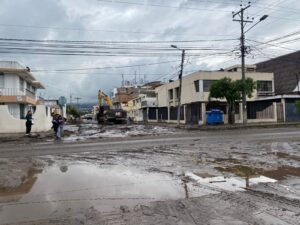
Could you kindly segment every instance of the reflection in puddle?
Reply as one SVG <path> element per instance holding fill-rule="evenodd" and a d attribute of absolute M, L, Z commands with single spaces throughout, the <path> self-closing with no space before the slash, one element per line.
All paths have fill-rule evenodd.
<path fill-rule="evenodd" d="M 192 173 L 186 173 L 184 179 L 164 173 L 142 171 L 132 168 L 120 166 L 101 168 L 94 165 L 85 163 L 79 164 L 73 165 L 62 164 L 60 165 L 53 165 L 47 168 L 40 174 L 35 175 L 31 187 L 24 192 L 19 192 L 12 196 L 0 196 L 0 217 L 2 223 L 13 223 L 21 221 L 27 221 L 63 217 L 74 214 L 92 207 L 102 212 L 109 212 L 115 210 L 120 210 L 120 206 L 125 205 L 130 207 L 139 204 L 146 204 L 153 201 L 157 201 L 181 199 L 219 193 L 220 190 L 233 191 L 241 191 L 246 185 L 245 179 L 237 177 L 231 178 L 205 176 L 205 179 Z M 248 182 L 250 186 L 261 182 L 276 182 L 276 180 L 261 176 L 256 178 L 250 178 Z"/>
<path fill-rule="evenodd" d="M 144 204 L 151 201 L 173 199 L 185 198 L 186 194 L 184 189 L 180 180 L 173 179 L 170 175 L 164 174 L 143 172 L 125 167 L 118 167 L 100 168 L 96 166 L 87 164 L 78 164 L 80 165 L 62 166 L 53 166 L 45 169 L 43 173 L 38 175 L 36 180 L 29 192 L 19 196 L 16 200 L 12 201 L 6 197 L 0 197 L 0 206 L 4 206 L 0 212 L 1 222 L 5 223 L 55 217 L 61 216 L 81 209 L 86 209 L 92 206 L 101 211 L 110 211 L 115 209 L 119 209 L 121 205 L 127 205 L 132 206 L 142 203 Z"/>
<path fill-rule="evenodd" d="M 41 170 L 33 169 L 33 168 L 28 171 L 27 177 L 23 177 L 22 179 L 23 183 L 19 186 L 14 188 L 7 189 L 9 188 L 0 188 L 0 197 L 6 197 L 11 196 L 15 198 L 16 197 L 18 197 L 18 195 L 22 195 L 27 193 L 31 190 L 37 179 L 37 174 L 41 173 Z"/>

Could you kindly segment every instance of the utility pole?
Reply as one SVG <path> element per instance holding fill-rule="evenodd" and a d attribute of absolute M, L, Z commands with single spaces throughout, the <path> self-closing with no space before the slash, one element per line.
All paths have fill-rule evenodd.
<path fill-rule="evenodd" d="M 245 36 L 244 29 L 246 24 L 249 23 L 253 23 L 253 20 L 245 20 L 244 17 L 244 12 L 251 6 L 249 1 L 249 5 L 243 8 L 242 5 L 240 11 L 236 13 L 233 12 L 233 21 L 240 22 L 241 26 L 241 34 L 240 41 L 241 45 L 240 49 L 241 53 L 242 81 L 244 85 L 245 83 L 245 78 L 246 74 L 245 67 L 245 54 L 246 50 L 245 43 Z M 243 86 L 242 94 L 242 98 L 243 116 L 243 124 L 246 124 L 247 122 L 247 107 L 246 96 L 245 87 Z M 241 19 L 234 19 L 238 14 L 240 18 Z"/>
<path fill-rule="evenodd" d="M 72 94 L 70 92 L 70 104 L 72 107 Z"/>
<path fill-rule="evenodd" d="M 177 113 L 177 125 L 180 126 L 181 110 L 181 98 L 182 86 L 182 82 L 183 68 L 185 56 L 185 50 L 183 49 L 181 49 L 174 45 L 171 45 L 172 48 L 175 48 L 182 51 L 181 59 L 181 63 L 179 77 L 179 81 L 178 96 Z"/>
<path fill-rule="evenodd" d="M 74 98 L 76 99 L 77 103 L 77 110 L 79 110 L 79 100 L 82 98 L 79 97 Z"/>

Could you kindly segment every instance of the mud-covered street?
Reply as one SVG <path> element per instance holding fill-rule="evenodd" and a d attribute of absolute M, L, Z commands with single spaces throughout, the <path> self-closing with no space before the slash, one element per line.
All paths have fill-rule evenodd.
<path fill-rule="evenodd" d="M 299 127 L 277 128 L 262 128 L 227 130 L 195 131 L 148 125 L 99 126 L 95 124 L 68 125 L 64 141 L 55 141 L 51 133 L 41 134 L 28 138 L 22 136 L 0 137 L 1 144 L 0 153 L 0 224 L 16 224 L 20 225 L 35 224 L 133 224 L 221 224 L 235 225 L 254 224 L 300 224 L 300 131 Z"/>

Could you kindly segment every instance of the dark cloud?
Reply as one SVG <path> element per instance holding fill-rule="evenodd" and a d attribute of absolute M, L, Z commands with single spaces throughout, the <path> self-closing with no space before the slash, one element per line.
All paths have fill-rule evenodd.
<path fill-rule="evenodd" d="M 24 0 L 20 1 L 10 0 L 2 0 L 0 10 L 0 33 L 2 38 L 23 38 L 43 40 L 55 39 L 60 40 L 74 40 L 141 41 L 166 40 L 171 42 L 164 44 L 167 49 L 174 40 L 219 39 L 238 38 L 240 34 L 239 24 L 232 21 L 231 11 L 235 11 L 239 9 L 240 0 L 152 0 L 139 1 L 135 0 L 123 0 L 127 2 L 143 3 L 145 5 L 125 4 L 92 0 L 59 0 L 55 1 L 45 0 Z M 69 96 L 71 92 L 75 96 L 82 97 L 82 101 L 94 101 L 98 89 L 102 89 L 108 92 L 114 87 L 119 86 L 121 82 L 121 74 L 125 74 L 126 79 L 132 80 L 135 73 L 143 77 L 143 74 L 159 74 L 146 76 L 148 80 L 163 79 L 168 79 L 176 76 L 181 55 L 175 55 L 171 57 L 134 57 L 119 56 L 115 57 L 53 56 L 36 55 L 0 54 L 0 60 L 14 60 L 34 69 L 52 70 L 69 68 L 104 67 L 108 66 L 112 67 L 150 63 L 172 60 L 178 60 L 178 62 L 154 66 L 118 69 L 98 70 L 89 70 L 84 73 L 35 73 L 36 77 L 48 87 L 42 94 L 48 97 Z M 296 9 L 300 9 L 300 2 L 295 0 L 284 1 L 254 0 L 253 5 L 248 11 L 246 16 L 253 17 L 257 20 L 264 14 L 268 14 L 269 18 L 247 34 L 247 38 L 260 41 L 264 41 L 299 30 L 298 24 L 300 19 Z M 239 63 L 240 59 L 233 54 L 228 56 L 194 57 L 189 57 L 187 51 L 188 61 L 185 71 L 217 69 Z M 230 42 L 212 42 L 204 43 L 203 46 L 217 47 L 232 50 L 239 45 L 238 40 Z M 252 54 L 247 59 L 247 64 L 267 59 L 262 54 L 253 49 Z M 264 53 L 272 56 L 286 53 L 290 51 L 269 46 Z M 286 46 L 296 50 L 298 44 L 294 42 Z M 179 9 L 175 7 L 182 7 L 191 9 Z"/>

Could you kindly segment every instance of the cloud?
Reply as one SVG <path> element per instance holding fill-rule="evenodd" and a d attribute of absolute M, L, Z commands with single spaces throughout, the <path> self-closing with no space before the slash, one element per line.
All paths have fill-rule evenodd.
<path fill-rule="evenodd" d="M 55 1 L 43 0 L 25 0 L 19 1 L 1 0 L 0 17 L 0 33 L 2 38 L 14 38 L 44 40 L 119 41 L 167 41 L 158 47 L 167 49 L 178 40 L 225 39 L 236 37 L 237 41 L 210 42 L 185 44 L 175 43 L 180 46 L 220 48 L 229 53 L 228 55 L 217 55 L 211 56 L 209 51 L 198 51 L 199 56 L 188 56 L 193 52 L 187 51 L 188 63 L 184 71 L 213 70 L 239 63 L 240 59 L 230 52 L 239 46 L 240 27 L 239 23 L 233 22 L 231 12 L 239 10 L 240 0 L 223 1 L 219 0 L 167 0 L 146 0 L 142 1 L 132 0 L 111 1 L 83 0 L 59 0 Z M 121 84 L 122 73 L 126 79 L 133 80 L 136 74 L 142 77 L 146 74 L 148 80 L 163 79 L 167 80 L 176 76 L 180 59 L 180 52 L 174 50 L 172 55 L 164 56 L 159 54 L 155 57 L 146 57 L 142 54 L 138 57 L 130 57 L 120 54 L 116 56 L 60 56 L 9 54 L 0 53 L 0 59 L 18 61 L 25 66 L 40 70 L 53 70 L 78 68 L 111 67 L 152 63 L 178 60 L 178 62 L 148 66 L 118 69 L 96 70 L 88 70 L 64 73 L 36 72 L 35 76 L 45 84 L 47 89 L 41 93 L 47 97 L 55 98 L 62 95 L 69 96 L 71 92 L 73 96 L 81 97 L 84 102 L 94 102 L 97 91 L 102 88 L 108 94 L 111 89 Z M 295 0 L 287 1 L 280 1 L 254 0 L 251 8 L 247 11 L 246 16 L 250 18 L 254 16 L 257 22 L 261 15 L 268 14 L 269 18 L 258 25 L 246 37 L 251 40 L 264 41 L 299 30 L 298 24 L 300 19 L 299 13 L 295 9 L 300 9 L 300 2 Z M 252 54 L 247 57 L 247 63 L 252 63 L 268 59 L 262 53 L 253 48 Z M 261 51 L 265 54 L 271 56 L 277 56 L 291 51 L 269 46 Z M 297 51 L 297 42 L 292 42 L 284 45 Z M 257 46 L 254 42 L 248 41 L 246 45 Z M 158 44 L 153 44 L 149 46 L 158 46 Z M 130 2 L 138 4 L 128 4 Z M 186 9 L 177 8 L 182 7 Z"/>

